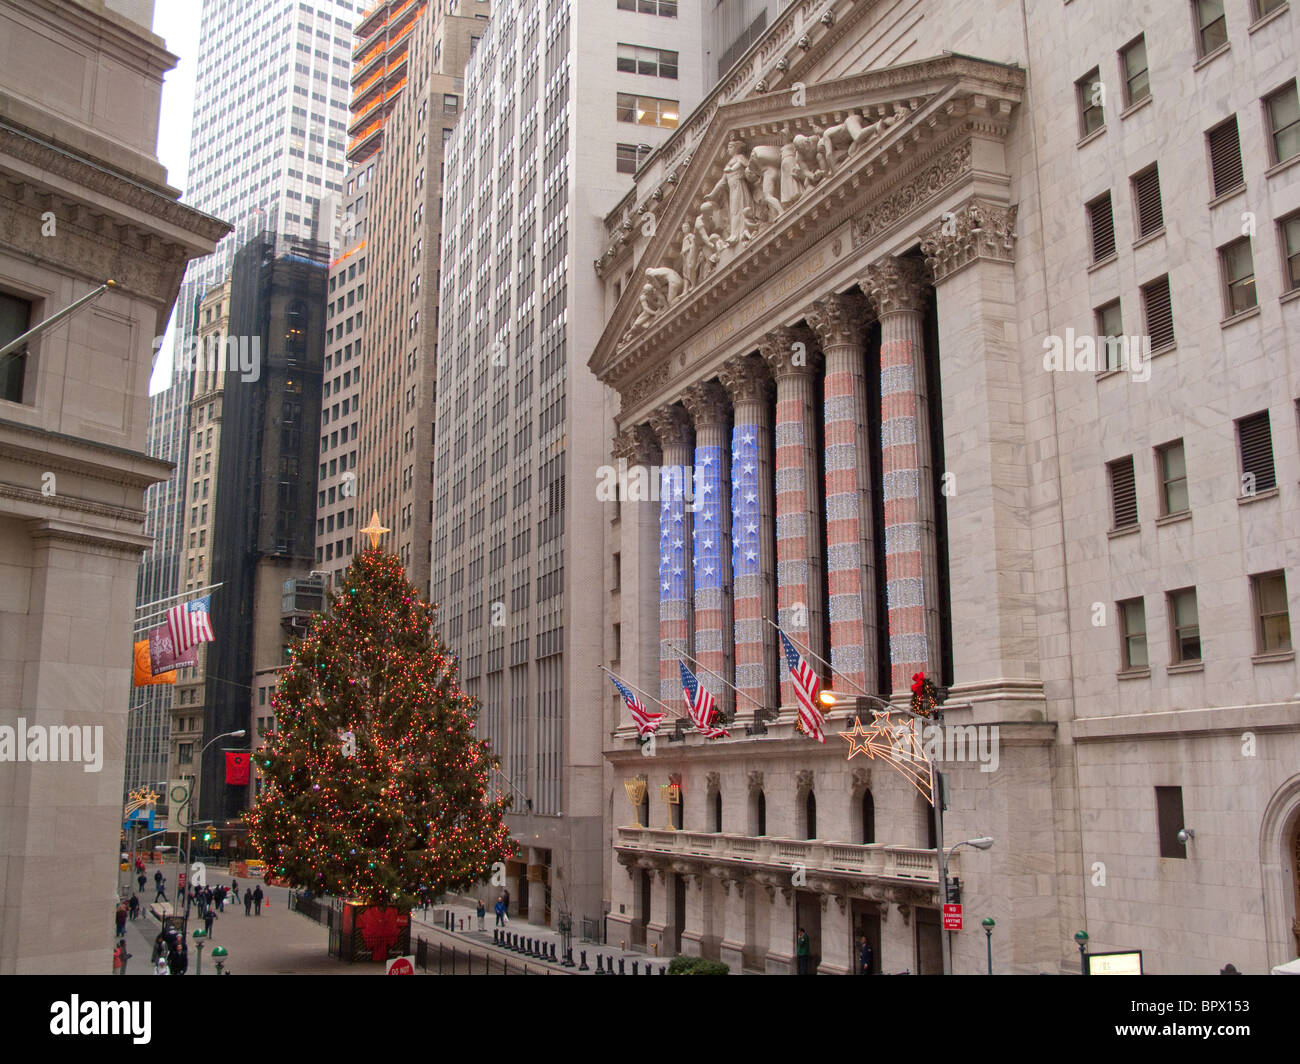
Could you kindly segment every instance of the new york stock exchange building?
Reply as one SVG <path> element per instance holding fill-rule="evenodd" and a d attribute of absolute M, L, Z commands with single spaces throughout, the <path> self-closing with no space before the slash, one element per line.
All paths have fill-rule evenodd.
<path fill-rule="evenodd" d="M 803 929 L 812 973 L 854 973 L 865 934 L 878 972 L 941 972 L 941 865 L 961 898 L 964 928 L 949 934 L 953 972 L 1054 973 L 1079 972 L 1081 932 L 1091 953 L 1141 952 L 1146 972 L 1264 971 L 1300 953 L 1300 694 L 1288 623 L 1300 559 L 1294 359 L 1280 336 L 1300 305 L 1286 298 L 1286 211 L 1300 210 L 1300 172 L 1257 157 L 1259 103 L 1294 74 L 1294 14 L 1257 26 L 1217 68 L 1200 66 L 1184 10 L 1150 17 L 1130 4 L 1034 4 L 1024 33 L 1018 5 L 821 1 L 788 6 L 733 70 L 636 173 L 636 188 L 605 221 L 606 249 L 597 262 L 608 322 L 589 366 L 606 388 L 618 501 L 604 503 L 605 664 L 664 718 L 650 740 L 639 735 L 622 697 L 604 681 L 608 941 L 725 960 L 734 971 L 795 972 Z M 1219 244 L 1232 238 L 1207 171 L 1205 131 L 1238 112 L 1246 179 L 1274 197 L 1252 245 L 1258 290 L 1254 316 L 1222 308 Z M 926 785 L 886 757 L 854 756 L 840 733 L 869 724 L 883 703 L 907 707 L 917 672 L 936 683 L 941 699 L 942 847 Z M 1060 369 L 1043 360 L 1053 334 L 1111 334 L 1114 328 L 1153 337 L 1148 362 Z M 821 743 L 802 728 L 781 629 L 829 690 Z M 1270 426 L 1276 490 L 1242 493 L 1240 473 L 1260 410 Z M 715 698 L 725 736 L 706 738 L 685 713 L 681 662 Z M 1165 223 L 1148 236 L 1152 165 Z M 1148 82 L 1135 84 L 1131 43 L 1143 35 Z M 1101 115 L 1089 113 L 1094 82 L 1111 86 Z M 1096 244 L 1103 193 L 1112 246 Z"/>

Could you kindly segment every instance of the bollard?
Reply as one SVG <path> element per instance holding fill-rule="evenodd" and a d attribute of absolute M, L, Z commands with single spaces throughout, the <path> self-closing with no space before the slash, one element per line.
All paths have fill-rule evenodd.
<path fill-rule="evenodd" d="M 566 957 L 563 965 L 568 968 L 572 968 L 576 967 L 572 949 L 566 950 Z"/>
<path fill-rule="evenodd" d="M 647 960 L 645 971 L 645 975 L 652 975 L 652 970 L 651 966 Z"/>
<path fill-rule="evenodd" d="M 553 964 L 557 962 L 556 946 L 555 943 L 550 943 L 550 960 Z"/>
<path fill-rule="evenodd" d="M 605 974 L 603 962 L 603 955 L 597 953 L 597 959 L 596 974 Z M 579 970 L 584 971 L 588 970 L 586 959 L 586 951 L 581 951 L 581 962 Z"/>
<path fill-rule="evenodd" d="M 635 976 L 639 974 L 638 968 L 639 962 L 634 960 L 632 963 L 632 975 Z"/>
<path fill-rule="evenodd" d="M 620 957 L 618 963 L 618 974 L 621 976 L 625 974 L 624 965 L 624 958 Z"/>
<path fill-rule="evenodd" d="M 493 942 L 494 946 L 499 944 L 499 929 L 494 929 L 493 934 Z"/>

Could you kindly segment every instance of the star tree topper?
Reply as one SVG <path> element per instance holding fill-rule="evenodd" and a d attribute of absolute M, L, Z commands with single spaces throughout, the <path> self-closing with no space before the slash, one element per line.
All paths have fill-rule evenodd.
<path fill-rule="evenodd" d="M 377 548 L 381 536 L 392 530 L 388 528 L 380 526 L 377 508 L 372 511 L 372 515 L 368 526 L 360 529 L 360 532 L 369 536 L 371 548 Z"/>

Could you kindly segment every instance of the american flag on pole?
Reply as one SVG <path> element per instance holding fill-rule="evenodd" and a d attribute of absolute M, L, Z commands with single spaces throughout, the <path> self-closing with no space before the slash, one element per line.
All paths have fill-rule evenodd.
<path fill-rule="evenodd" d="M 716 738 L 730 735 L 725 729 L 713 727 L 712 721 L 716 713 L 716 700 L 687 667 L 683 661 L 679 661 L 683 688 L 684 699 L 690 718 L 698 730 L 708 738 Z"/>
<path fill-rule="evenodd" d="M 201 642 L 210 642 L 215 640 L 210 620 L 210 595 L 175 606 L 168 611 L 166 617 L 168 628 L 177 654 L 181 654 Z"/>
<path fill-rule="evenodd" d="M 824 744 L 825 738 L 823 727 L 824 718 L 818 706 L 817 699 L 820 683 L 820 679 L 783 631 L 778 630 L 780 635 L 798 704 L 798 718 L 801 729 L 810 737 Z"/>
<path fill-rule="evenodd" d="M 664 714 L 649 711 L 633 692 L 611 674 L 610 679 L 624 700 L 635 724 L 639 735 L 643 737 L 656 731 Z"/>

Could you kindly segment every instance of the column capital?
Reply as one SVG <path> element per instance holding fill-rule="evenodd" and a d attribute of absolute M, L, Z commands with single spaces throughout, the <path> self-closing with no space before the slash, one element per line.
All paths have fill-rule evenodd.
<path fill-rule="evenodd" d="M 644 465 L 657 464 L 662 452 L 653 430 L 649 424 L 642 423 L 630 426 L 616 433 L 613 439 L 612 453 L 615 458 L 626 460 L 631 464 Z"/>
<path fill-rule="evenodd" d="M 694 424 L 697 432 L 707 428 L 725 427 L 729 423 L 731 406 L 727 393 L 717 380 L 708 380 L 691 385 L 682 393 L 682 401 Z"/>
<path fill-rule="evenodd" d="M 657 409 L 650 415 L 649 423 L 662 448 L 666 449 L 673 446 L 690 447 L 691 441 L 692 421 L 685 408 L 679 403 L 671 403 Z"/>
<path fill-rule="evenodd" d="M 763 359 L 752 354 L 734 357 L 726 362 L 720 371 L 719 378 L 733 405 L 743 402 L 763 401 L 768 395 L 771 388 L 771 379 Z"/>
<path fill-rule="evenodd" d="M 747 774 L 748 789 L 752 791 L 763 789 L 764 779 L 764 773 L 760 770 L 750 770 Z"/>
<path fill-rule="evenodd" d="M 1010 263 L 1014 261 L 1015 229 L 1018 207 L 1001 205 L 978 199 L 971 199 L 953 212 L 946 212 L 940 220 L 929 227 L 922 233 L 921 248 L 937 284 L 977 259 Z"/>
<path fill-rule="evenodd" d="M 759 343 L 759 355 L 767 365 L 774 379 L 806 375 L 819 367 L 821 356 L 815 349 L 816 340 L 809 329 L 798 327 L 779 327 L 767 333 Z"/>
<path fill-rule="evenodd" d="M 926 297 L 926 286 L 930 279 L 928 270 L 920 259 L 887 257 L 867 267 L 858 282 L 881 318 L 893 313 L 908 312 L 918 313 L 923 309 Z"/>
<path fill-rule="evenodd" d="M 870 310 L 865 301 L 854 294 L 830 294 L 815 301 L 805 316 L 823 349 L 836 345 L 859 344 L 863 342 L 862 331 L 871 317 Z"/>

